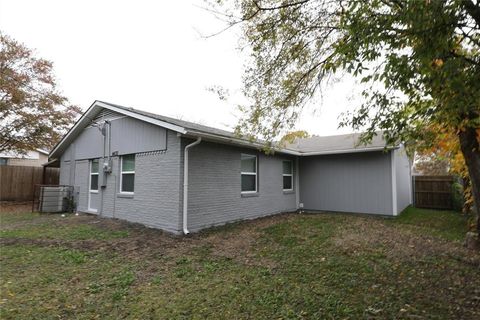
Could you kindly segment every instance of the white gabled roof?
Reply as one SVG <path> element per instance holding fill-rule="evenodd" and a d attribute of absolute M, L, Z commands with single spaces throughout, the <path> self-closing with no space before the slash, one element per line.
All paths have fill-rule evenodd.
<path fill-rule="evenodd" d="M 201 137 L 207 140 L 228 144 L 237 145 L 251 148 L 262 149 L 265 145 L 260 141 L 252 141 L 239 137 L 231 132 L 190 122 L 139 110 L 101 101 L 96 100 L 80 118 L 62 139 L 53 149 L 50 154 L 51 159 L 58 158 L 61 154 L 78 135 L 86 127 L 95 119 L 102 110 L 106 109 L 171 130 L 183 135 L 191 137 Z M 348 135 L 319 137 L 314 137 L 296 140 L 294 144 L 289 144 L 284 148 L 275 150 L 276 152 L 299 156 L 360 152 L 377 151 L 385 149 L 385 142 L 380 136 L 376 136 L 370 145 L 362 146 L 358 146 L 356 142 L 358 139 L 359 134 L 352 134 Z"/>

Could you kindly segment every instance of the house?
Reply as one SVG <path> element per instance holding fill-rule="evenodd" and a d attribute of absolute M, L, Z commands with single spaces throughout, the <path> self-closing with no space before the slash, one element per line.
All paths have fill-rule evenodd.
<path fill-rule="evenodd" d="M 26 152 L 25 154 L 13 151 L 7 152 L 0 152 L 0 166 L 4 165 L 13 166 L 31 166 L 40 167 L 48 161 L 48 157 L 49 153 L 47 151 L 40 149 L 37 149 Z"/>
<path fill-rule="evenodd" d="M 234 221 L 299 210 L 353 212 L 395 216 L 411 203 L 410 165 L 402 145 L 386 149 L 383 141 L 379 136 L 368 146 L 356 146 L 357 135 L 348 135 L 302 139 L 270 155 L 261 152 L 262 144 L 241 139 L 229 132 L 96 100 L 50 153 L 50 165 L 60 166 L 60 184 L 74 186 L 78 211 L 131 221 L 175 233 L 187 233 Z"/>

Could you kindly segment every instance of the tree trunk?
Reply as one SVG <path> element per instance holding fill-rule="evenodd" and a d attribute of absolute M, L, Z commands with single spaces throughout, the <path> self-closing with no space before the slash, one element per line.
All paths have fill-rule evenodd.
<path fill-rule="evenodd" d="M 474 200 L 474 209 L 476 212 L 476 230 L 477 234 L 480 234 L 480 147 L 479 142 L 477 138 L 477 129 L 469 127 L 464 131 L 460 131 L 459 136 L 460 144 L 461 148 L 468 170 L 472 186 L 472 193 Z"/>

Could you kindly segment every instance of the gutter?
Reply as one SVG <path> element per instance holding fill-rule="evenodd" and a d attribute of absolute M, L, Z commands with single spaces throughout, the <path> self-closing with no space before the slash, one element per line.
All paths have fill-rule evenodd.
<path fill-rule="evenodd" d="M 336 154 L 355 153 L 366 152 L 375 151 L 392 150 L 397 149 L 400 147 L 396 146 L 394 147 L 372 147 L 353 149 L 343 149 L 327 151 L 321 151 L 317 152 L 315 151 L 299 152 L 298 156 L 304 156 L 323 155 Z"/>
<path fill-rule="evenodd" d="M 201 142 L 202 138 L 198 136 L 197 140 L 192 143 L 187 145 L 184 150 L 184 169 L 183 192 L 183 233 L 186 235 L 190 233 L 188 229 L 188 183 L 189 161 L 189 149 L 197 145 Z"/>

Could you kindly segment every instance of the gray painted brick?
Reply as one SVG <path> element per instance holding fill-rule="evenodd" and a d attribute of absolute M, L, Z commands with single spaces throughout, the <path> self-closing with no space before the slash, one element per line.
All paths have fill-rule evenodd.
<path fill-rule="evenodd" d="M 295 159 L 280 155 L 268 156 L 260 152 L 226 145 L 203 142 L 190 150 L 188 225 L 190 231 L 196 231 L 210 226 L 219 225 L 238 220 L 251 219 L 276 213 L 296 210 L 296 197 L 295 193 L 284 194 L 282 178 L 282 159 L 294 160 Z M 252 197 L 242 197 L 241 190 L 241 182 L 240 165 L 241 153 L 258 154 L 259 158 L 259 166 L 258 173 L 259 185 L 258 196 Z M 187 140 L 185 144 L 192 141 Z"/>

